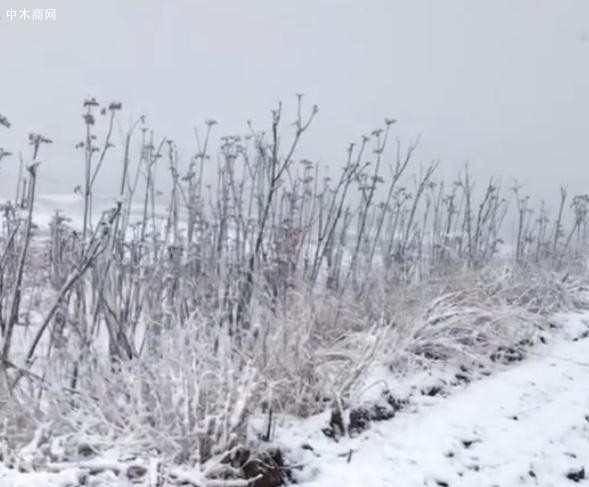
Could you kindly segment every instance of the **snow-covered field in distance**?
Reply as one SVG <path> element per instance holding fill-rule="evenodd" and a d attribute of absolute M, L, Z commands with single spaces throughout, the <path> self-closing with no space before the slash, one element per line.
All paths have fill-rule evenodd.
<path fill-rule="evenodd" d="M 47 193 L 36 196 L 34 214 L 34 220 L 36 224 L 42 227 L 48 225 L 56 211 L 60 211 L 61 214 L 71 220 L 70 224 L 75 228 L 82 226 L 84 205 L 83 197 L 78 194 L 74 193 Z M 95 223 L 103 212 L 113 208 L 117 201 L 115 197 L 103 195 L 95 195 L 92 200 L 93 220 Z M 139 219 L 142 209 L 141 204 L 134 202 L 132 214 Z M 165 205 L 161 204 L 155 210 L 163 215 L 165 211 Z"/>

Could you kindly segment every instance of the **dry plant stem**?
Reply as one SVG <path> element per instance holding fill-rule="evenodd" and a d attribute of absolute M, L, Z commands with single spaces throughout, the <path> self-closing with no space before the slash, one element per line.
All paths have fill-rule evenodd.
<path fill-rule="evenodd" d="M 312 122 L 318 110 L 315 105 L 306 122 L 302 120 L 299 109 L 299 117 L 297 118 L 295 135 L 289 150 L 283 160 L 279 160 L 279 145 L 278 130 L 281 118 L 282 105 L 279 104 L 278 109 L 273 111 L 272 134 L 272 142 L 270 148 L 270 155 L 264 146 L 261 138 L 258 138 L 257 147 L 260 156 L 267 168 L 269 185 L 260 218 L 254 247 L 250 255 L 244 283 L 241 290 L 237 315 L 238 322 L 244 319 L 246 310 L 250 303 L 253 291 L 255 270 L 261 252 L 271 207 L 280 182 L 285 172 L 291 163 L 293 155 L 302 135 L 308 128 Z M 300 108 L 302 96 L 298 96 L 298 103 Z"/>
<path fill-rule="evenodd" d="M 23 183 L 23 179 L 24 159 L 21 153 L 19 151 L 19 168 L 18 172 L 16 190 L 15 203 L 18 207 L 19 201 L 24 202 L 25 200 L 25 195 L 21 193 L 21 188 Z"/>
<path fill-rule="evenodd" d="M 553 232 L 554 236 L 553 237 L 552 251 L 554 264 L 556 263 L 559 255 L 557 246 L 560 238 L 563 234 L 563 213 L 566 200 L 567 196 L 567 189 L 565 186 L 561 186 L 560 191 L 560 201 L 558 213 Z"/>
<path fill-rule="evenodd" d="M 397 138 L 397 154 L 395 166 L 392 172 L 392 178 L 384 204 L 376 226 L 376 233 L 373 238 L 373 242 L 369 257 L 368 268 L 371 268 L 377 246 L 379 242 L 386 214 L 390 209 L 392 198 L 398 182 L 404 173 L 419 142 L 419 138 L 414 142 L 408 146 L 405 157 L 402 161 L 400 155 L 400 142 Z"/>
<path fill-rule="evenodd" d="M 82 235 L 83 239 L 85 241 L 89 223 L 91 207 L 91 185 L 92 161 L 93 153 L 98 149 L 93 146 L 93 135 L 91 129 L 95 122 L 94 116 L 92 112 L 92 102 L 87 100 L 84 104 L 87 110 L 84 118 L 86 129 L 86 133 L 84 146 L 85 168 L 85 179 L 83 196 L 84 198 L 83 220 Z"/>
<path fill-rule="evenodd" d="M 100 254 L 104 249 L 101 240 L 96 239 L 90 246 L 86 254 L 76 269 L 70 275 L 54 300 L 53 304 L 49 309 L 32 342 L 27 353 L 27 365 L 31 365 L 34 357 L 35 351 L 42 337 L 50 323 L 53 316 L 58 308 L 60 303 L 63 298 L 71 289 L 76 283 L 92 265 Z M 118 211 L 111 217 L 114 219 L 118 213 Z"/>
<path fill-rule="evenodd" d="M 18 221 L 7 238 L 4 249 L 0 255 L 0 269 L 4 269 L 5 264 L 8 258 L 10 249 L 11 249 L 19 230 L 20 226 L 20 221 Z"/>
<path fill-rule="evenodd" d="M 385 149 L 391 124 L 387 124 L 383 137 L 381 129 L 373 132 L 376 138 L 376 146 L 374 151 L 376 155 L 376 162 L 374 166 L 374 172 L 367 189 L 360 187 L 362 192 L 364 206 L 361 214 L 355 247 L 352 254 L 352 261 L 345 280 L 345 285 L 352 276 L 356 285 L 356 269 L 358 262 L 360 247 L 363 241 L 367 223 L 367 219 L 374 197 L 377 185 L 381 180 L 379 176 L 380 167 L 383 153 Z"/>
<path fill-rule="evenodd" d="M 30 139 L 33 146 L 33 162 L 27 169 L 30 179 L 28 199 L 28 210 L 20 256 L 19 257 L 16 278 L 13 286 L 10 313 L 6 325 L 5 332 L 3 338 L 1 354 L 2 360 L 9 360 L 13 331 L 15 326 L 19 319 L 19 315 L 22 291 L 22 282 L 24 273 L 24 269 L 31 238 L 32 220 L 34 205 L 37 171 L 39 163 L 37 159 L 40 145 L 49 141 L 38 135 L 31 134 Z"/>

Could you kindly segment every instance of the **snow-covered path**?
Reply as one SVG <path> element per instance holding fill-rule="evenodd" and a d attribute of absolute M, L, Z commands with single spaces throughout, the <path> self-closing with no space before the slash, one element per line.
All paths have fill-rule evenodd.
<path fill-rule="evenodd" d="M 588 478 L 582 479 L 584 469 L 589 477 L 589 337 L 573 341 L 569 338 L 539 351 L 536 356 L 473 384 L 447 398 L 435 398 L 427 407 L 420 406 L 413 412 L 400 413 L 392 420 L 373 424 L 370 429 L 359 437 L 334 443 L 315 433 L 305 438 L 305 427 L 289 440 L 305 442 L 312 447 L 316 471 L 302 474 L 309 479 L 302 484 L 309 487 L 451 486 L 559 486 L 589 483 Z M 569 318 L 572 330 L 578 330 L 583 315 L 574 315 Z"/>

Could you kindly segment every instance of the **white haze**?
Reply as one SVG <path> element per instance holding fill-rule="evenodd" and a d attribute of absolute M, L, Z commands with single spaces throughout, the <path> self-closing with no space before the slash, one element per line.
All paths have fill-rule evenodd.
<path fill-rule="evenodd" d="M 336 167 L 343 161 L 347 144 L 378 126 L 386 116 L 399 119 L 395 134 L 406 142 L 422 133 L 419 160 L 441 159 L 438 177 L 452 177 L 467 160 L 477 179 L 499 174 L 507 184 L 514 179 L 524 182 L 526 192 L 555 204 L 559 184 L 567 183 L 572 193 L 585 192 L 589 184 L 587 118 L 589 111 L 589 3 L 583 0 L 417 1 L 376 0 L 216 1 L 104 0 L 97 2 L 41 0 L 29 5 L 26 0 L 2 1 L 0 27 L 1 73 L 0 112 L 13 122 L 12 130 L 0 130 L 0 145 L 15 152 L 25 149 L 28 131 L 41 132 L 56 142 L 44 151 L 40 193 L 69 193 L 82 179 L 82 156 L 73 149 L 83 133 L 81 100 L 92 95 L 103 101 L 120 100 L 124 105 L 122 130 L 130 120 L 144 113 L 157 133 L 175 138 L 185 163 L 194 149 L 192 127 L 211 117 L 219 120 L 216 135 L 245 132 L 245 120 L 252 119 L 256 127 L 268 127 L 270 110 L 281 99 L 292 114 L 297 91 L 307 93 L 307 102 L 320 105 L 320 113 L 302 148 L 305 157 Z M 4 16 L 6 8 L 56 8 L 57 21 L 41 23 L 9 22 Z M 18 159 L 14 158 L 0 166 L 0 197 L 11 197 Z M 111 156 L 99 183 L 101 193 L 115 192 L 120 160 Z"/>

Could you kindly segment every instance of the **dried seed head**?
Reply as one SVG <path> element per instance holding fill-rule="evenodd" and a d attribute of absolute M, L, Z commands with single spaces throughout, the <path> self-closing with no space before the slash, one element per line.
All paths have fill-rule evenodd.
<path fill-rule="evenodd" d="M 11 124 L 6 117 L 1 114 L 0 115 L 0 125 L 1 125 L 7 128 L 10 128 Z"/>
<path fill-rule="evenodd" d="M 95 124 L 95 120 L 93 116 L 92 115 L 88 113 L 89 114 L 84 114 L 83 117 L 86 125 L 90 125 L 90 126 Z"/>
<path fill-rule="evenodd" d="M 96 99 L 97 98 L 92 97 L 92 98 L 84 100 L 83 106 L 86 107 L 95 107 L 99 106 L 99 104 Z"/>

